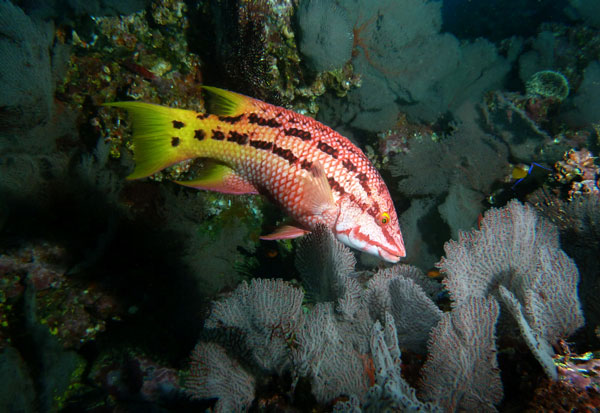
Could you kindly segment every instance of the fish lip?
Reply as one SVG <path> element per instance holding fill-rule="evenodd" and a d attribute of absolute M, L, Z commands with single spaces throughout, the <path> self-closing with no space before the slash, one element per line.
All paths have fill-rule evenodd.
<path fill-rule="evenodd" d="M 379 247 L 378 252 L 380 257 L 384 260 L 392 263 L 396 263 L 400 261 L 401 257 L 403 257 L 403 255 L 401 255 L 389 252 L 389 251 Z"/>

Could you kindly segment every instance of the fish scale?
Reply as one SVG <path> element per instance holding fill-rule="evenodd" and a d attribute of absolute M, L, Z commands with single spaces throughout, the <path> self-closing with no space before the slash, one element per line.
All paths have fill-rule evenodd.
<path fill-rule="evenodd" d="M 106 105 L 127 109 L 132 114 L 134 131 L 133 138 L 136 167 L 129 179 L 143 178 L 180 161 L 200 157 L 211 158 L 219 162 L 194 180 L 177 182 L 186 186 L 229 193 L 259 193 L 265 195 L 283 209 L 293 219 L 293 225 L 287 225 L 264 239 L 292 238 L 303 234 L 322 224 L 331 229 L 340 241 L 393 262 L 405 255 L 403 243 L 394 206 L 384 181 L 361 150 L 337 132 L 315 120 L 292 111 L 235 93 L 211 87 L 203 87 L 209 94 L 209 114 L 136 102 L 115 102 Z"/>
<path fill-rule="evenodd" d="M 334 179 L 344 191 L 355 194 L 357 205 L 366 209 L 364 201 L 368 196 L 356 177 L 360 173 L 366 173 L 373 185 L 378 185 L 381 179 L 362 152 L 349 152 L 339 143 L 348 140 L 327 126 L 316 127 L 317 122 L 312 119 L 283 108 L 267 107 L 263 103 L 261 112 L 254 112 L 267 119 L 277 119 L 282 125 L 277 127 L 263 126 L 240 122 L 237 131 L 243 131 L 254 137 L 259 137 L 263 141 L 271 142 L 277 147 L 290 150 L 298 160 L 291 163 L 270 151 L 265 151 L 258 174 L 252 174 L 249 162 L 242 162 L 236 169 L 251 182 L 256 185 L 265 186 L 271 197 L 286 209 L 291 216 L 302 222 L 301 212 L 294 201 L 303 195 L 299 177 L 302 161 L 308 161 L 312 164 L 320 163 L 325 171 L 325 175 Z M 307 132 L 313 137 L 309 140 L 304 140 L 294 136 L 285 135 L 284 130 L 292 127 Z M 338 151 L 337 159 L 317 148 L 318 143 L 324 143 Z M 351 160 L 356 167 L 356 172 L 350 172 L 343 166 L 341 159 Z M 333 197 L 336 202 L 340 196 L 340 191 L 333 190 Z M 318 219 L 310 217 L 309 227 L 317 224 Z M 223 156 L 222 161 L 236 163 L 237 159 L 228 159 Z M 258 158 L 257 154 L 249 154 L 249 159 Z M 261 149 L 247 148 L 252 152 L 259 152 Z M 218 158 L 218 153 L 213 153 L 214 158 Z"/>

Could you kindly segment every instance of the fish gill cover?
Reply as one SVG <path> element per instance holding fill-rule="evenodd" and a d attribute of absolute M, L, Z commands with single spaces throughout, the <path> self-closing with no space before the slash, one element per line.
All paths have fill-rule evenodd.
<path fill-rule="evenodd" d="M 599 408 L 598 360 L 600 212 L 600 118 L 600 42 L 598 1 L 527 2 L 495 1 L 486 3 L 414 0 L 148 1 L 0 1 L 0 328 L 0 411 L 84 411 L 95 407 L 110 410 L 218 411 L 309 410 L 364 411 L 400 410 L 441 411 L 585 410 Z M 406 256 L 395 266 L 346 247 L 321 226 L 297 241 L 261 241 L 260 236 L 292 225 L 278 208 L 259 196 L 222 194 L 173 184 L 219 176 L 227 169 L 204 158 L 183 161 L 141 180 L 128 181 L 136 160 L 130 120 L 125 113 L 101 104 L 118 101 L 144 102 L 204 114 L 212 110 L 201 89 L 207 85 L 237 92 L 318 120 L 348 138 L 385 182 L 402 228 Z M 271 147 L 270 151 L 288 165 L 299 154 Z M 320 187 L 340 193 L 346 182 L 335 177 Z M 168 148 L 181 148 L 183 135 L 168 135 Z M 287 127 L 291 138 L 302 140 L 305 127 Z M 221 128 L 238 123 L 236 115 L 221 115 Z M 332 159 L 334 145 L 315 148 Z M 185 123 L 170 123 L 172 132 L 187 130 Z M 209 130 L 202 139 L 222 136 Z"/>

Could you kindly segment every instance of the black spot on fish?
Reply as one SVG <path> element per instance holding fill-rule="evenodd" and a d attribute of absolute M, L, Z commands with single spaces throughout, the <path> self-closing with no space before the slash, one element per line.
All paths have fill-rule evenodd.
<path fill-rule="evenodd" d="M 303 140 L 307 141 L 312 139 L 310 132 L 302 130 L 295 128 L 291 128 L 284 130 L 284 133 L 289 136 L 293 136 L 301 138 Z"/>
<path fill-rule="evenodd" d="M 180 138 L 178 137 L 172 137 L 171 140 L 171 144 L 173 147 L 177 147 L 180 143 Z"/>
<path fill-rule="evenodd" d="M 228 141 L 237 143 L 241 145 L 245 145 L 248 141 L 248 135 L 244 133 L 245 134 L 241 134 L 239 133 L 234 131 L 230 131 L 226 141 Z"/>
<path fill-rule="evenodd" d="M 307 160 L 303 160 L 300 165 L 302 169 L 309 170 L 311 170 L 312 166 L 312 162 L 311 162 Z"/>
<path fill-rule="evenodd" d="M 344 189 L 333 177 L 329 177 L 328 180 L 329 184 L 331 189 L 336 191 L 341 195 L 345 194 L 345 190 Z"/>
<path fill-rule="evenodd" d="M 212 136 L 211 138 L 215 140 L 221 141 L 225 139 L 225 136 L 223 132 L 216 130 L 212 130 Z"/>
<path fill-rule="evenodd" d="M 252 140 L 249 142 L 250 146 L 254 147 L 258 149 L 267 150 L 271 150 L 272 146 L 273 148 L 273 144 L 272 142 L 257 140 Z"/>
<path fill-rule="evenodd" d="M 356 167 L 350 160 L 344 159 L 343 161 L 342 159 L 342 164 L 348 171 L 352 172 L 356 171 Z"/>
<path fill-rule="evenodd" d="M 197 119 L 201 120 L 205 119 L 210 115 L 206 113 L 200 113 L 196 115 Z"/>
<path fill-rule="evenodd" d="M 273 145 L 273 147 L 272 151 L 274 154 L 279 156 L 286 160 L 291 164 L 295 163 L 298 159 L 293 153 L 291 150 L 282 148 L 275 145 Z"/>
<path fill-rule="evenodd" d="M 336 159 L 337 159 L 338 155 L 338 154 L 337 150 L 325 143 L 326 142 L 319 141 L 317 145 L 317 148 L 323 152 L 324 152 Z"/>
<path fill-rule="evenodd" d="M 200 141 L 204 139 L 206 134 L 205 134 L 204 130 L 200 129 L 199 130 L 195 130 L 195 133 L 194 138 Z"/>
<path fill-rule="evenodd" d="M 175 120 L 173 120 L 172 123 L 174 128 L 176 129 L 180 129 L 184 127 L 186 125 L 183 122 Z"/>
<path fill-rule="evenodd" d="M 234 116 L 218 116 L 219 120 L 233 125 L 241 120 L 243 116 L 243 114 L 233 117 Z"/>

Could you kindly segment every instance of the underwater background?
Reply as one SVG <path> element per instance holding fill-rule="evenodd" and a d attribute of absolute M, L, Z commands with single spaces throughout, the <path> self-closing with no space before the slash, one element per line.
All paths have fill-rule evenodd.
<path fill-rule="evenodd" d="M 600 0 L 445 0 L 204 0 L 0 0 L 0 412 L 366 411 L 594 411 L 600 407 L 600 265 L 600 170 L 596 157 L 600 149 Z M 265 241 L 258 238 L 286 220 L 280 209 L 258 196 L 221 194 L 177 186 L 202 166 L 203 159 L 182 162 L 145 179 L 126 181 L 134 166 L 129 117 L 122 111 L 100 106 L 105 102 L 136 100 L 204 112 L 202 85 L 221 87 L 308 115 L 335 129 L 363 150 L 384 178 L 398 213 L 407 254 L 396 266 L 341 245 L 325 227 L 296 240 Z"/>

